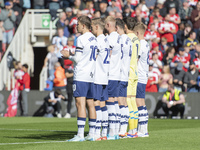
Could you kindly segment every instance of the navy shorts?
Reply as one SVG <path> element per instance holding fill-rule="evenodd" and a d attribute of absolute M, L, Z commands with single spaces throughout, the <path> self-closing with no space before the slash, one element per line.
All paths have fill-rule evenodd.
<path fill-rule="evenodd" d="M 108 83 L 108 97 L 118 97 L 119 95 L 119 81 L 113 80 L 109 80 Z"/>
<path fill-rule="evenodd" d="M 119 97 L 127 97 L 127 90 L 128 82 L 120 81 L 119 86 Z"/>
<path fill-rule="evenodd" d="M 104 85 L 94 84 L 94 100 L 97 100 L 104 101 L 108 100 L 108 90 L 107 85 Z"/>
<path fill-rule="evenodd" d="M 86 97 L 88 99 L 93 99 L 94 97 L 93 95 L 94 91 L 93 93 L 94 88 L 94 84 L 89 82 L 75 81 L 73 81 L 73 96 L 76 97 Z"/>
<path fill-rule="evenodd" d="M 145 96 L 146 84 L 143 84 L 138 82 L 137 87 L 136 98 L 145 98 Z"/>

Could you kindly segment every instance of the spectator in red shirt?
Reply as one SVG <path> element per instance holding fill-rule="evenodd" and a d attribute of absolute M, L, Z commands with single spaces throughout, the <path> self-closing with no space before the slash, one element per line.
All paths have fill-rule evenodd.
<path fill-rule="evenodd" d="M 156 42 L 159 43 L 160 39 L 160 35 L 155 28 L 155 24 L 153 23 L 151 23 L 150 28 L 151 29 L 146 31 L 144 36 L 145 40 L 153 42 L 151 41 L 154 39 L 156 39 Z"/>
<path fill-rule="evenodd" d="M 193 61 L 196 67 L 200 74 L 200 52 L 196 52 L 197 58 L 196 57 Z"/>
<path fill-rule="evenodd" d="M 152 59 L 154 53 L 157 53 L 158 54 L 158 58 L 161 62 L 163 58 L 163 55 L 161 51 L 159 51 L 159 45 L 158 44 L 154 42 L 153 44 L 152 42 L 152 49 L 149 54 L 149 59 Z"/>
<path fill-rule="evenodd" d="M 159 33 L 161 34 L 161 38 L 164 37 L 166 38 L 169 45 L 172 46 L 175 44 L 173 42 L 174 40 L 173 34 L 176 34 L 177 30 L 175 25 L 173 24 L 175 23 L 170 22 L 170 16 L 168 13 L 165 17 L 165 20 L 163 22 L 159 23 L 158 28 Z"/>
<path fill-rule="evenodd" d="M 158 92 L 157 83 L 158 85 L 158 74 L 157 73 L 153 71 L 153 64 L 151 63 L 150 62 L 149 67 L 148 79 L 146 87 L 146 92 Z"/>
<path fill-rule="evenodd" d="M 181 47 L 180 49 L 179 47 L 179 52 L 173 59 L 170 65 L 172 67 L 176 67 L 178 63 L 182 63 L 183 69 L 186 73 L 189 67 L 189 62 L 188 57 L 185 57 L 185 51 L 183 47 Z"/>
<path fill-rule="evenodd" d="M 26 64 L 25 63 L 22 67 L 23 72 L 24 70 L 24 74 L 21 80 L 19 77 L 17 77 L 20 84 L 19 90 L 21 91 L 19 96 L 19 100 L 20 106 L 21 116 L 27 116 L 28 114 L 28 93 L 30 90 L 30 77 L 28 73 L 28 65 Z"/>
<path fill-rule="evenodd" d="M 178 14 L 176 14 L 176 9 L 174 8 L 170 8 L 169 13 L 170 17 L 170 21 L 176 24 L 180 24 L 181 22 L 181 20 Z"/>
<path fill-rule="evenodd" d="M 154 8 L 152 15 L 150 17 L 149 24 L 153 23 L 153 20 L 156 16 L 158 18 L 159 22 L 162 22 L 163 18 L 160 14 L 159 9 L 160 8 Z"/>
<path fill-rule="evenodd" d="M 79 10 L 78 9 L 76 16 L 72 18 L 69 24 L 69 27 L 72 28 L 73 32 L 74 34 L 75 32 L 75 30 L 77 23 L 78 16 L 79 18 L 82 14 L 83 13 Z"/>

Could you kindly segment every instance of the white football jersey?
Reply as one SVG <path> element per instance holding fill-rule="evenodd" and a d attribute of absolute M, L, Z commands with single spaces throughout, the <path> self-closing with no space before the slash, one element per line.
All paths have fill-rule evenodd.
<path fill-rule="evenodd" d="M 140 40 L 140 49 L 139 53 L 138 68 L 138 82 L 143 84 L 147 84 L 148 79 L 149 63 L 149 55 L 150 47 L 148 43 L 147 44 L 146 40 Z"/>
<path fill-rule="evenodd" d="M 76 65 L 75 67 L 74 74 L 74 81 L 90 82 L 94 82 L 94 73 L 95 65 L 97 50 L 97 42 L 96 38 L 92 33 L 88 32 L 87 32 L 82 35 L 78 37 L 77 42 L 77 44 L 75 52 L 80 54 L 81 53 L 79 60 Z"/>
<path fill-rule="evenodd" d="M 104 37 L 106 36 L 102 34 L 97 37 L 98 49 L 97 57 L 95 66 L 95 70 L 94 77 L 95 75 L 94 82 L 96 84 L 107 85 L 108 83 L 109 63 L 110 65 L 110 49 L 108 41 L 106 37 Z"/>
<path fill-rule="evenodd" d="M 126 34 L 122 34 L 124 35 L 121 35 L 121 41 L 122 41 L 121 45 L 122 51 L 121 49 L 122 54 L 121 59 L 122 59 L 121 68 L 121 80 L 119 81 L 123 81 L 128 82 L 129 77 L 130 63 L 132 52 L 132 45 L 131 40 Z"/>
<path fill-rule="evenodd" d="M 109 73 L 109 80 L 115 80 L 120 81 L 120 77 L 121 61 L 121 55 L 122 57 L 121 48 L 121 39 L 120 35 L 116 32 L 112 32 L 108 37 L 107 40 L 108 38 L 109 45 L 110 47 L 112 52 L 110 60 Z"/>

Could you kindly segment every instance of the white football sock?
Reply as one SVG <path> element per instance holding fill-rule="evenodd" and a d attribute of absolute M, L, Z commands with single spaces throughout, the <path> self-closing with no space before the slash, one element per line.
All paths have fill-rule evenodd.
<path fill-rule="evenodd" d="M 105 106 L 101 108 L 102 116 L 102 131 L 101 136 L 103 137 L 107 136 L 108 128 L 108 114 L 107 107 Z"/>
<path fill-rule="evenodd" d="M 100 106 L 95 106 L 96 112 L 96 125 L 95 132 L 95 136 L 100 137 L 101 129 L 101 128 L 102 114 Z"/>
<path fill-rule="evenodd" d="M 77 135 L 81 137 L 82 138 L 84 138 L 84 130 L 86 119 L 87 118 L 83 118 L 79 117 L 77 119 L 78 131 Z"/>
<path fill-rule="evenodd" d="M 108 118 L 109 130 L 109 134 L 108 132 L 109 136 L 114 136 L 115 134 L 115 130 L 116 116 L 115 106 L 114 102 L 106 102 L 107 109 L 108 113 Z"/>
<path fill-rule="evenodd" d="M 121 114 L 120 111 L 118 103 L 118 101 L 115 101 L 115 105 L 116 117 L 115 131 L 115 135 L 119 135 L 120 123 Z"/>

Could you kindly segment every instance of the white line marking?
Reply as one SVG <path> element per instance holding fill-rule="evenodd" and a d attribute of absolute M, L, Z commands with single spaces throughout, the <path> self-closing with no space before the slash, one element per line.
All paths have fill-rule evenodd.
<path fill-rule="evenodd" d="M 66 132 L 68 131 L 54 130 L 49 130 L 35 129 L 10 129 L 4 128 L 0 128 L 0 130 L 6 130 L 10 131 L 8 130 L 13 131 L 35 131 L 48 132 Z"/>
<path fill-rule="evenodd" d="M 16 143 L 0 143 L 0 145 L 17 145 L 24 144 L 22 145 L 29 144 L 40 144 L 44 143 L 42 144 L 49 143 L 56 143 L 67 142 L 65 141 L 45 141 L 47 142 L 43 141 L 45 142 L 30 142 Z"/>

